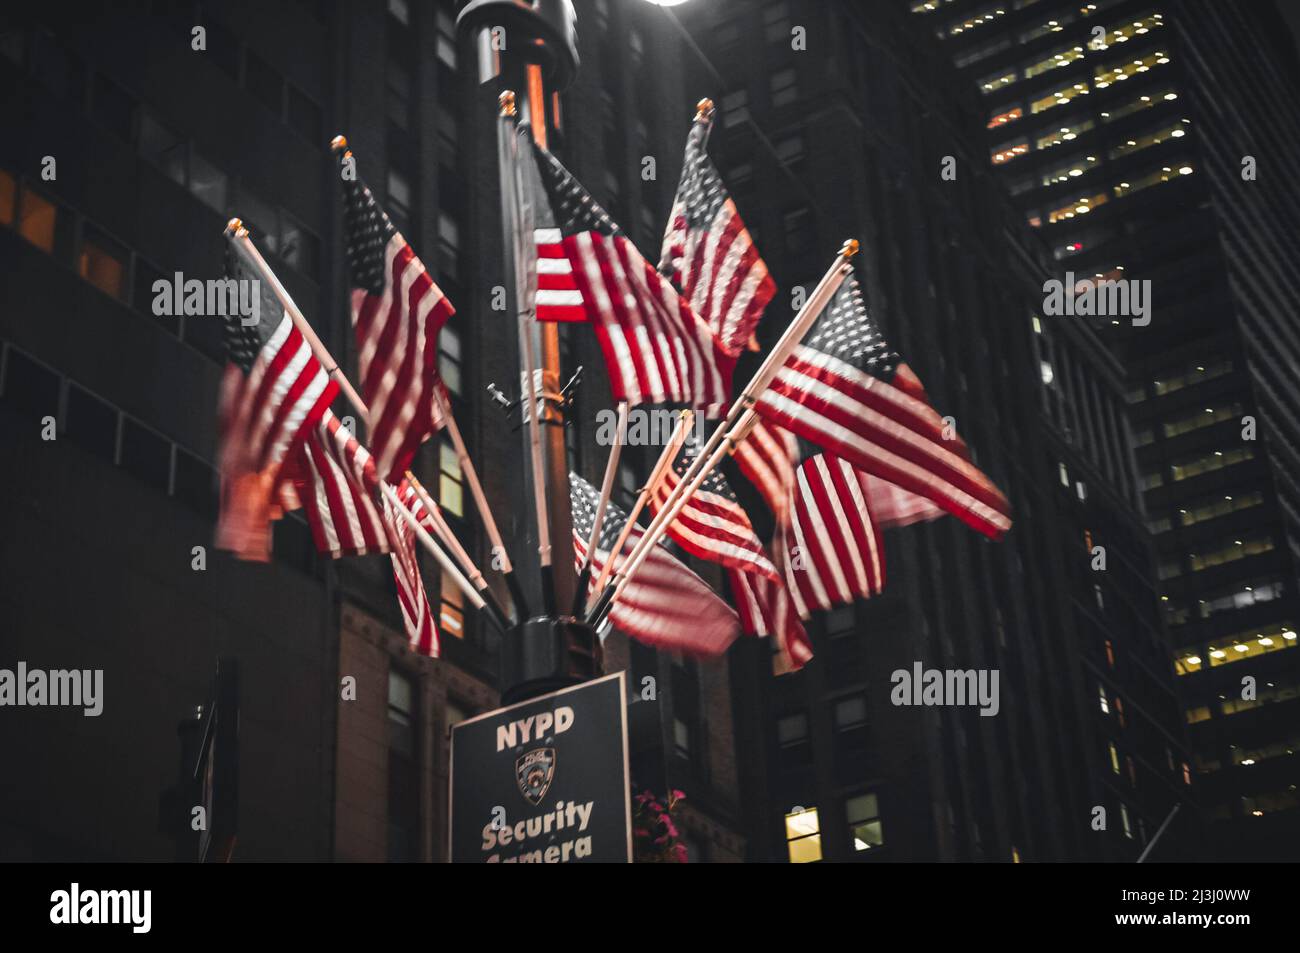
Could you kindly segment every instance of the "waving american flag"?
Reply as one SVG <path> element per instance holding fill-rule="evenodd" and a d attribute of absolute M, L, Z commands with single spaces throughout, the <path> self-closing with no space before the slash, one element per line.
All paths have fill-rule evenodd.
<path fill-rule="evenodd" d="M 659 270 L 673 279 L 695 311 L 711 328 L 722 350 L 735 357 L 744 349 L 777 287 L 707 152 L 706 147 L 712 109 L 698 113 L 687 138 L 683 169 L 663 240 Z"/>

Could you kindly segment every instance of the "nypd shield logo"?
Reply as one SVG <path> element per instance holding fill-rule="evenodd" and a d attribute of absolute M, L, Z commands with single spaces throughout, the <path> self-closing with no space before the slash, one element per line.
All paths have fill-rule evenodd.
<path fill-rule="evenodd" d="M 525 753 L 516 760 L 516 776 L 519 789 L 524 798 L 535 806 L 540 804 L 547 792 L 553 780 L 556 762 L 556 750 L 551 747 L 541 747 Z"/>

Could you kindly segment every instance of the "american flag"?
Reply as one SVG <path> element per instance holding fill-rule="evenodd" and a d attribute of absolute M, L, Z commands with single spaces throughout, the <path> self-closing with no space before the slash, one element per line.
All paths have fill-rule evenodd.
<path fill-rule="evenodd" d="M 998 539 L 1011 527 L 1010 506 L 1001 492 L 970 460 L 967 448 L 957 435 L 948 433 L 944 422 L 932 407 L 918 379 L 896 353 L 891 350 L 868 315 L 856 279 L 847 278 L 804 340 L 794 351 L 758 399 L 756 409 L 771 422 L 787 428 L 865 472 L 930 501 L 987 536 Z"/>
<path fill-rule="evenodd" d="M 812 611 L 826 610 L 881 593 L 885 582 L 884 549 L 879 527 L 873 520 L 867 497 L 867 475 L 828 453 L 814 453 L 797 466 L 786 522 L 778 531 L 778 548 L 792 598 L 800 618 L 808 618 Z"/>
<path fill-rule="evenodd" d="M 530 212 L 536 249 L 536 317 L 542 321 L 591 321 L 602 349 L 615 400 L 625 400 L 633 406 L 645 403 L 680 403 L 712 411 L 728 404 L 732 359 L 718 349 L 710 329 L 666 279 L 637 250 L 609 216 L 554 156 L 523 135 L 535 161 L 524 163 L 526 218 Z"/>
<path fill-rule="evenodd" d="M 293 463 L 293 484 L 312 533 L 317 550 L 335 557 L 388 552 L 390 548 L 382 508 L 376 501 L 378 478 L 372 456 L 332 412 L 327 411 L 322 420 L 303 442 Z"/>
<path fill-rule="evenodd" d="M 707 152 L 708 117 L 697 117 L 687 139 L 683 169 L 663 240 L 659 270 L 673 279 L 693 308 L 711 328 L 722 350 L 735 357 L 744 349 L 777 287 L 771 276 Z"/>
<path fill-rule="evenodd" d="M 398 602 L 411 650 L 423 655 L 435 657 L 440 656 L 440 640 L 424 585 L 417 555 L 415 533 L 407 521 L 392 511 L 392 507 L 386 496 L 383 500 L 385 525 L 390 539 L 390 556 L 396 585 Z M 396 495 L 405 503 L 414 493 L 404 481 Z"/>
<path fill-rule="evenodd" d="M 346 249 L 351 281 L 351 313 L 356 338 L 362 397 L 369 408 L 368 441 L 380 475 L 395 482 L 409 466 L 420 444 L 443 425 L 434 394 L 443 386 L 438 371 L 437 336 L 455 310 L 362 181 L 356 174 L 343 178 L 346 225 Z"/>
<path fill-rule="evenodd" d="M 715 656 L 723 653 L 739 633 L 738 615 L 710 589 L 706 583 L 661 545 L 657 545 L 611 607 L 609 619 L 614 626 L 647 645 L 699 655 Z M 584 560 L 599 498 L 597 490 L 579 476 L 570 473 L 570 485 L 575 563 L 579 568 Z M 594 590 L 595 579 L 603 567 L 628 517 L 612 502 L 607 505 L 596 550 L 592 555 L 592 579 L 588 590 Z M 643 535 L 638 527 L 629 534 L 629 548 Z"/>
<path fill-rule="evenodd" d="M 667 534 L 693 556 L 722 565 L 726 570 L 744 633 L 755 636 L 775 635 L 790 654 L 794 667 L 801 667 L 812 655 L 810 643 L 796 614 L 792 611 L 784 580 L 758 538 L 750 520 L 724 476 L 716 468 L 707 475 L 667 528 Z M 689 436 L 649 496 L 651 510 L 658 512 L 698 456 L 699 445 Z"/>
<path fill-rule="evenodd" d="M 270 557 L 270 522 L 281 515 L 283 466 L 309 431 L 323 416 L 339 391 L 273 293 L 232 249 L 227 256 L 227 275 L 239 281 L 254 281 L 260 290 L 258 322 L 246 325 L 238 313 L 225 316 L 224 333 L 228 362 L 223 378 L 219 406 L 219 469 L 222 475 L 221 507 L 216 532 L 216 545 L 244 559 L 267 561 Z"/>

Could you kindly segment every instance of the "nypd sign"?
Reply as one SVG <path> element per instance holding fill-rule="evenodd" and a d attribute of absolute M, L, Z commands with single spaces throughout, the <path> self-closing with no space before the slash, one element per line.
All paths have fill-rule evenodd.
<path fill-rule="evenodd" d="M 450 859 L 454 862 L 520 863 L 630 862 L 632 845 L 629 794 L 626 684 L 621 672 L 474 717 L 451 728 Z"/>

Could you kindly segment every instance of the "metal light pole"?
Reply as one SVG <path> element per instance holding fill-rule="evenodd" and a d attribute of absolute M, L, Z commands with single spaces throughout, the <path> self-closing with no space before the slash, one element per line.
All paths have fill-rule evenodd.
<path fill-rule="evenodd" d="M 505 274 L 508 299 L 514 301 L 519 322 L 519 356 L 523 426 L 524 493 L 517 500 L 533 500 L 537 545 L 537 563 L 522 557 L 517 565 L 532 606 L 541 606 L 541 614 L 520 622 L 502 641 L 500 688 L 506 705 L 597 675 L 598 642 L 591 628 L 557 612 L 574 604 L 575 576 L 563 415 L 558 403 L 561 381 L 558 327 L 534 320 L 529 263 L 532 237 L 519 203 L 517 163 L 533 160 L 521 153 L 516 124 L 526 118 L 533 139 L 545 148 L 555 94 L 570 83 L 578 66 L 574 10 L 570 0 L 471 0 L 461 4 L 456 27 L 475 42 L 479 84 L 492 84 L 501 92 L 497 125 L 503 219 Z M 535 379 L 541 384 L 536 413 L 528 398 Z M 538 372 L 533 381 L 523 373 L 530 368 Z"/>

